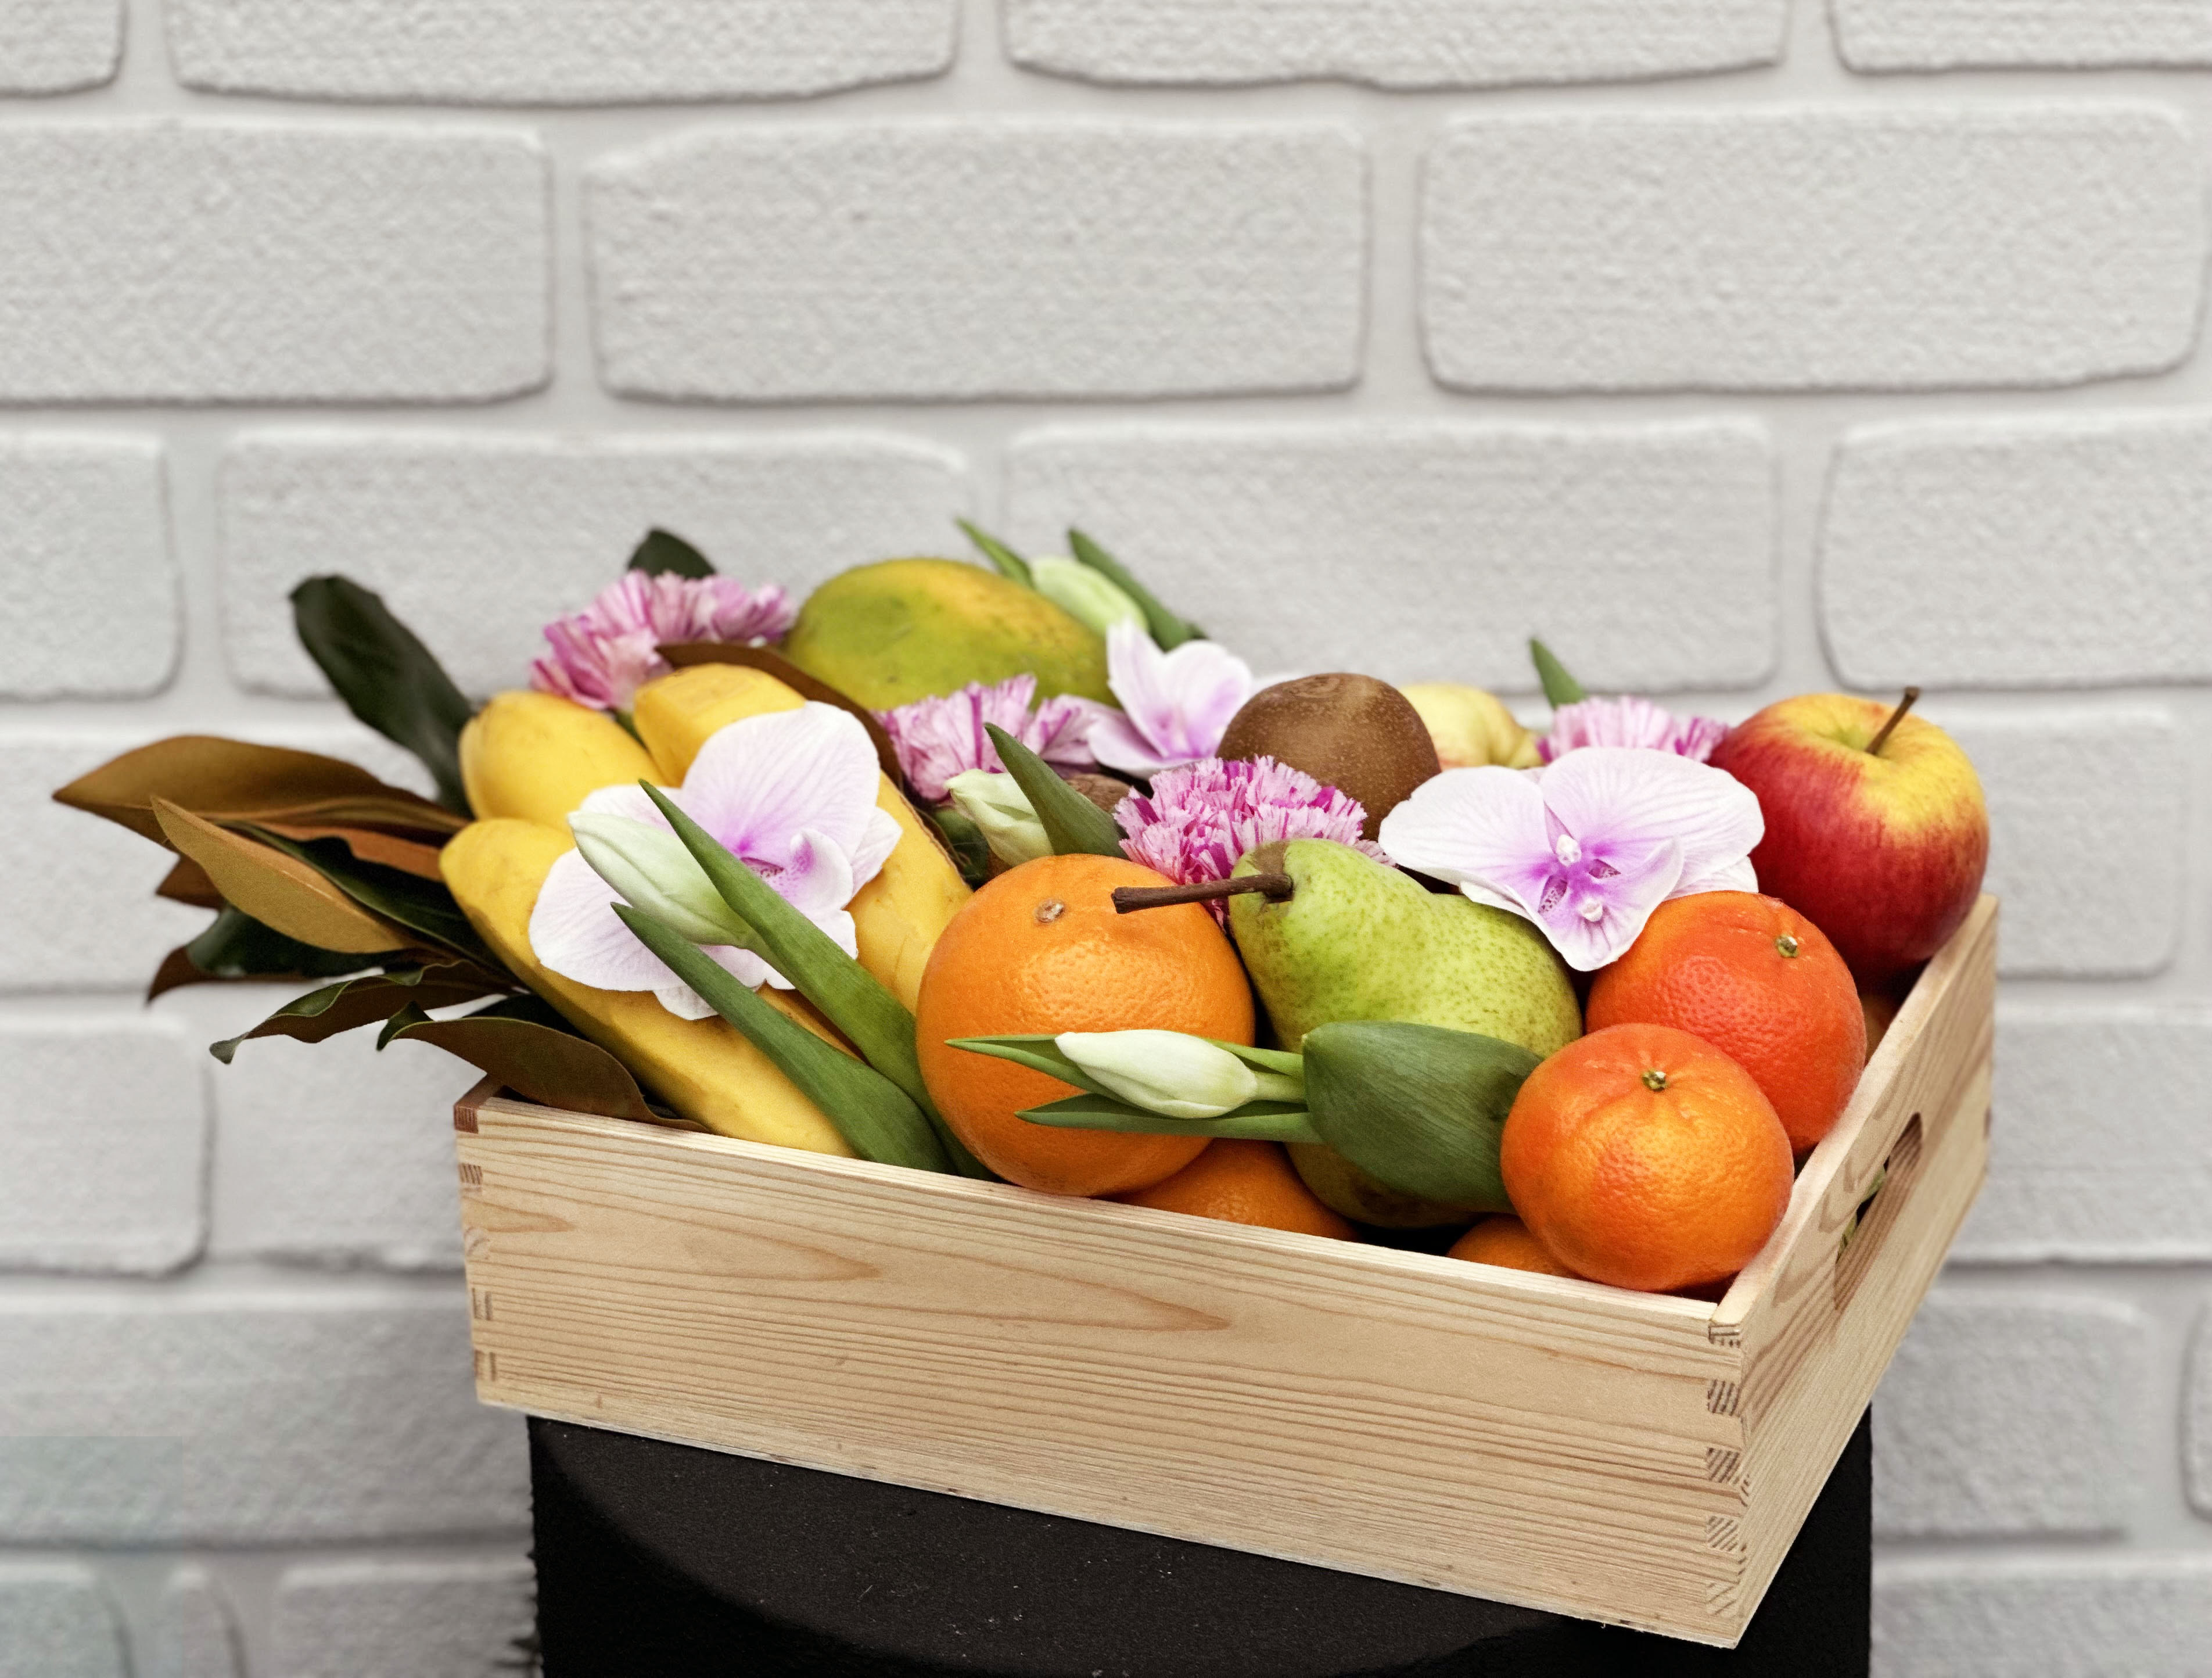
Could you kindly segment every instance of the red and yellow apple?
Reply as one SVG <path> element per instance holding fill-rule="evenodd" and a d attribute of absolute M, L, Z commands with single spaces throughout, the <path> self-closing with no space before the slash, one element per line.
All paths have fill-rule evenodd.
<path fill-rule="evenodd" d="M 1765 818 L 1765 837 L 1752 856 L 1760 890 L 1798 909 L 1829 936 L 1863 986 L 1875 984 L 1929 958 L 1956 930 L 1977 898 L 1987 860 L 1990 829 L 1980 782 L 1967 756 L 1942 729 L 1908 713 L 1871 751 L 1896 707 L 1881 702 L 1838 694 L 1812 694 L 1778 702 L 1734 729 L 1710 760 L 1757 794 Z"/>

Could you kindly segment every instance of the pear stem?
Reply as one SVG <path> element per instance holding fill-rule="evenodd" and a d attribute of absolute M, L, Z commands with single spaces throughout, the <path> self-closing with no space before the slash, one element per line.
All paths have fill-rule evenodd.
<path fill-rule="evenodd" d="M 1892 713 L 1867 749 L 1869 755 L 1879 756 L 1882 747 L 1921 696 L 1921 690 L 1917 685 L 1905 688 L 1901 702 Z"/>
<path fill-rule="evenodd" d="M 1233 878 L 1160 888 L 1117 888 L 1111 897 L 1117 915 L 1162 907 L 1214 900 L 1246 893 L 1260 893 L 1273 902 L 1287 901 L 1295 892 L 1295 879 L 1287 874 L 1260 872 Z"/>

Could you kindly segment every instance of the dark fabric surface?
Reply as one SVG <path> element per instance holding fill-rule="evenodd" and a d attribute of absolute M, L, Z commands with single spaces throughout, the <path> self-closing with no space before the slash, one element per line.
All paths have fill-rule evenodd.
<path fill-rule="evenodd" d="M 558 1423 L 531 1422 L 536 1545 L 546 1678 L 1864 1678 L 1869 1670 L 1871 1528 L 1871 1432 L 1864 1419 L 1738 1651 L 1723 1652 L 1500 1604 L 976 1502 Z"/>

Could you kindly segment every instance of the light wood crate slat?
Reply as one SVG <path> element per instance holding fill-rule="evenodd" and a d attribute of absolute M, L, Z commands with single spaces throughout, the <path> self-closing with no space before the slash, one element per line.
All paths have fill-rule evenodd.
<path fill-rule="evenodd" d="M 696 1133 L 552 1111 L 478 1088 L 456 1109 L 465 1239 L 480 1392 L 486 1401 L 552 1416 L 1554 1609 L 1724 1645 L 1737 1640 L 1886 1366 L 1978 1186 L 1984 1163 L 1996 903 L 1987 898 L 1914 989 L 1841 1125 L 1806 1164 L 1782 1230 L 1718 1305 L 757 1146 Z M 1847 1247 L 1843 1235 L 1886 1166 L 1889 1176 Z"/>

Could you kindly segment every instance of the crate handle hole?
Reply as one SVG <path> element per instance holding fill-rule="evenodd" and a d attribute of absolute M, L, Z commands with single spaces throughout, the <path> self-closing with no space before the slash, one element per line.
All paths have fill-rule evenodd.
<path fill-rule="evenodd" d="M 1838 1313 L 1847 1308 L 1897 1217 L 1917 1173 L 1923 1151 L 1923 1128 L 1922 1114 L 1913 1113 L 1839 1237 L 1835 1279 L 1835 1304 Z"/>

